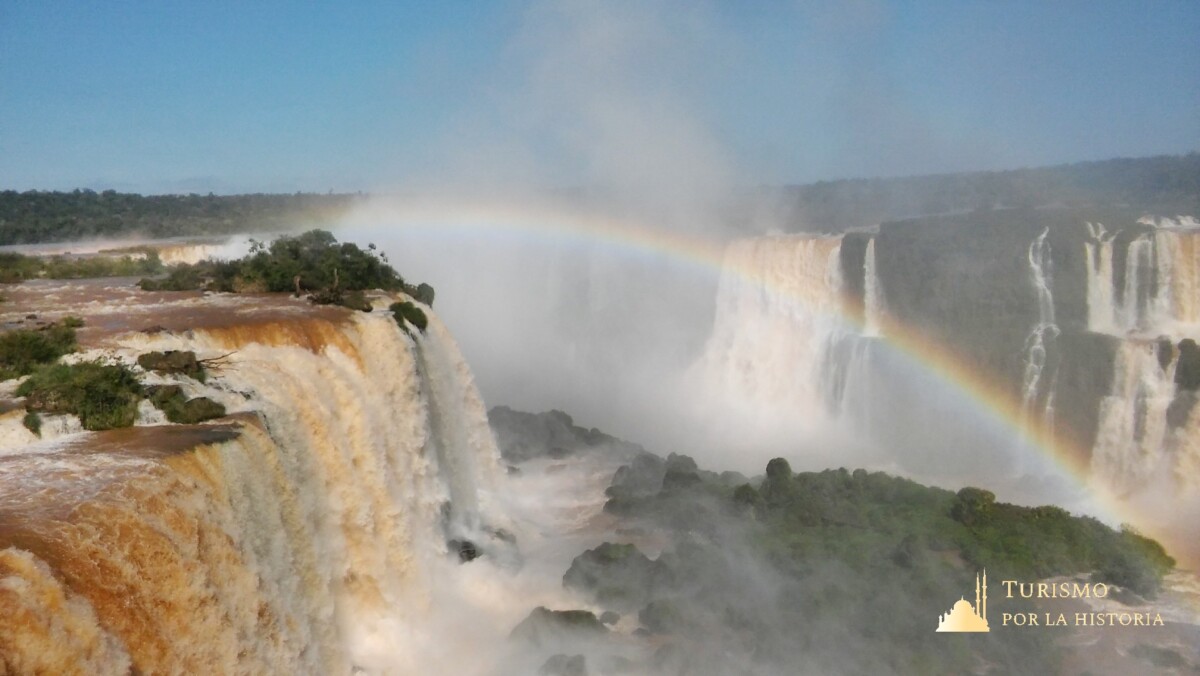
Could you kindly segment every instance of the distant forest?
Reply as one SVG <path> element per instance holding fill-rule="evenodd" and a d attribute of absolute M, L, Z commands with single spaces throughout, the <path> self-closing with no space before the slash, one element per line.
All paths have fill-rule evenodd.
<path fill-rule="evenodd" d="M 252 194 L 223 196 L 211 195 L 164 195 L 146 196 L 110 191 L 75 190 L 71 192 L 0 191 L 0 245 L 69 241 L 126 236 L 165 237 L 293 230 L 326 225 L 335 221 L 365 197 L 353 194 Z"/>
<path fill-rule="evenodd" d="M 838 180 L 805 185 L 763 188 L 755 197 L 759 208 L 786 225 L 788 230 L 836 231 L 922 216 L 1021 207 L 1090 206 L 1124 206 L 1140 208 L 1158 215 L 1200 215 L 1200 153 L 1193 152 L 1185 155 L 1097 161 L 1039 168 L 895 178 Z"/>
<path fill-rule="evenodd" d="M 1097 161 L 1040 168 L 894 178 L 840 180 L 795 186 L 765 187 L 737 202 L 726 216 L 732 222 L 752 227 L 751 214 L 765 215 L 788 230 L 837 231 L 919 216 L 1019 207 L 1086 206 L 1110 205 L 1139 208 L 1161 215 L 1200 215 L 1200 152 L 1185 155 Z M 0 245 L 66 241 L 133 235 L 160 237 L 296 230 L 329 226 L 356 204 L 369 198 L 361 194 L 328 194 L 168 195 L 146 196 L 108 191 L 77 190 L 70 192 L 0 191 Z M 571 190 L 559 194 L 573 200 Z"/>

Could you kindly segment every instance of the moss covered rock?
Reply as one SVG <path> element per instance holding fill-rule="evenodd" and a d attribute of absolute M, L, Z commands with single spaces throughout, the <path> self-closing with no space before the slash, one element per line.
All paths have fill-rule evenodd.
<path fill-rule="evenodd" d="M 224 416 L 226 411 L 223 405 L 206 397 L 187 399 L 179 385 L 161 385 L 148 388 L 147 392 L 152 403 L 166 414 L 168 421 L 179 424 L 193 424 Z"/>

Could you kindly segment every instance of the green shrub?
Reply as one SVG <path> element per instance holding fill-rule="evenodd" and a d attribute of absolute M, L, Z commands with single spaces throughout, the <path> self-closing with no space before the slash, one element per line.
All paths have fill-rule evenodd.
<path fill-rule="evenodd" d="M 139 355 L 137 362 L 139 366 L 148 371 L 155 371 L 160 373 L 185 375 L 201 382 L 205 382 L 207 376 L 204 366 L 197 358 L 193 351 L 182 351 L 171 350 L 167 351 L 155 351 Z"/>
<path fill-rule="evenodd" d="M 41 436 L 42 421 L 39 415 L 35 412 L 28 410 L 23 418 L 23 424 L 30 432 L 39 437 Z"/>
<path fill-rule="evenodd" d="M 25 280 L 40 277 L 42 265 L 38 258 L 10 252 L 0 253 L 0 283 L 18 283 Z"/>
<path fill-rule="evenodd" d="M 121 364 L 102 361 L 91 361 L 74 364 L 54 364 L 42 367 L 17 388 L 16 395 L 26 397 L 26 409 L 32 412 L 73 414 L 79 417 L 84 428 L 88 430 L 100 430 L 131 426 L 136 419 L 138 403 L 143 396 L 143 389 L 132 370 Z"/>
<path fill-rule="evenodd" d="M 80 258 L 63 256 L 45 258 L 12 253 L 0 254 L 0 283 L 13 283 L 35 278 L 70 279 L 147 275 L 161 273 L 163 266 L 156 252 L 151 252 L 143 257 L 135 258 L 128 255 L 117 257 L 100 255 Z"/>
<path fill-rule="evenodd" d="M 414 304 L 408 301 L 392 303 L 388 308 L 392 313 L 395 320 L 400 327 L 406 330 L 405 321 L 411 324 L 423 333 L 427 327 L 428 319 L 424 312 Z"/>
<path fill-rule="evenodd" d="M 362 290 L 345 291 L 329 288 L 319 290 L 309 295 L 308 299 L 315 304 L 322 305 L 337 305 L 359 311 L 370 312 L 374 309 Z"/>
<path fill-rule="evenodd" d="M 40 365 L 50 363 L 75 350 L 77 346 L 75 328 L 83 323 L 75 317 L 69 317 L 60 322 L 37 329 L 20 329 L 8 331 L 0 334 L 0 380 L 5 380 L 26 375 L 32 372 Z"/>

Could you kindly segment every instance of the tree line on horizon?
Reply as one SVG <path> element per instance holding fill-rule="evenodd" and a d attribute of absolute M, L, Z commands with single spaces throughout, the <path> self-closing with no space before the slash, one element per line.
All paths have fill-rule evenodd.
<path fill-rule="evenodd" d="M 295 230 L 334 222 L 366 197 L 359 194 L 319 194 L 315 193 L 216 195 L 149 195 L 77 189 L 69 192 L 0 190 L 0 245 L 72 241 L 135 235 L 154 238 L 178 236 L 215 235 L 249 232 Z"/>
<path fill-rule="evenodd" d="M 926 216 L 1012 208 L 1118 206 L 1140 208 L 1161 216 L 1200 215 L 1200 152 L 1140 158 L 1121 158 L 1035 168 L 888 178 L 848 179 L 778 187 L 763 187 L 751 199 L 768 206 L 780 222 L 789 224 L 792 231 L 834 231 Z"/>
<path fill-rule="evenodd" d="M 748 214 L 768 214 L 788 231 L 834 231 L 923 216 L 1011 208 L 1114 205 L 1143 208 L 1161 215 L 1200 215 L 1200 152 L 1178 155 L 1115 159 L 1033 168 L 889 178 L 846 179 L 799 185 L 767 186 L 746 192 L 731 204 L 725 216 L 732 223 L 751 223 Z M 70 192 L 0 190 L 0 245 L 43 243 L 135 235 L 150 237 L 213 235 L 327 227 L 370 196 L 364 194 L 322 193 L 215 195 L 148 195 L 79 189 Z M 568 201 L 579 198 L 575 189 L 553 191 Z"/>

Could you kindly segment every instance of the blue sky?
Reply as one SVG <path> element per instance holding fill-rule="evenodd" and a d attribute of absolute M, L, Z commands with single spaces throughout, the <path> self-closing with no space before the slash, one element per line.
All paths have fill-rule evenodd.
<path fill-rule="evenodd" d="M 496 2 L 39 2 L 0 0 L 0 189 L 110 188 L 146 192 L 387 190 L 446 181 L 507 181 L 554 185 L 633 181 L 666 186 L 722 181 L 749 184 L 1003 168 L 1200 150 L 1200 2 L 969 2 Z"/>

